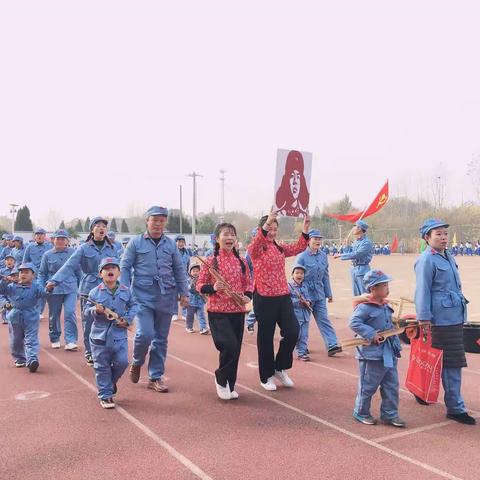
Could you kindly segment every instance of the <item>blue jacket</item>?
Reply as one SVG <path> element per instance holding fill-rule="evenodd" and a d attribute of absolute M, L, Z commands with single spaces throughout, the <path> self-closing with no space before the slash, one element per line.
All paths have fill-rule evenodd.
<path fill-rule="evenodd" d="M 372 303 L 361 303 L 356 307 L 350 320 L 350 328 L 359 336 L 369 341 L 373 340 L 377 332 L 393 328 L 392 317 L 393 309 L 388 305 L 379 305 Z M 384 360 L 384 366 L 393 366 L 392 358 L 396 357 L 400 357 L 401 345 L 398 336 L 393 336 L 378 345 L 374 344 L 366 346 L 361 346 L 357 347 L 357 358 L 369 360 Z"/>
<path fill-rule="evenodd" d="M 292 280 L 288 282 L 288 284 L 295 315 L 299 323 L 309 322 L 311 314 L 308 308 L 304 307 L 300 302 L 299 294 L 304 299 L 308 301 L 312 301 L 309 296 L 309 291 L 305 283 L 299 284 Z"/>
<path fill-rule="evenodd" d="M 183 263 L 185 267 L 186 272 L 188 272 L 190 263 L 190 261 L 192 254 L 187 248 L 182 248 L 184 249 L 178 249 Z"/>
<path fill-rule="evenodd" d="M 417 260 L 414 267 L 416 278 L 415 302 L 417 319 L 431 322 L 432 324 L 443 326 L 460 324 L 467 320 L 467 310 L 466 306 L 468 302 L 462 294 L 461 283 L 457 265 L 452 255 L 446 251 L 444 257 L 429 246 L 427 247 Z"/>
<path fill-rule="evenodd" d="M 328 256 L 321 250 L 315 253 L 313 251 L 309 246 L 307 249 L 296 257 L 296 264 L 303 265 L 306 269 L 304 281 L 308 289 L 310 300 L 315 301 L 332 297 L 332 293 L 329 275 Z"/>
<path fill-rule="evenodd" d="M 23 245 L 23 247 L 19 249 L 15 247 L 10 250 L 12 251 L 9 253 L 15 257 L 15 259 L 17 267 L 22 263 L 25 251 L 25 247 Z"/>
<path fill-rule="evenodd" d="M 38 283 L 44 287 L 49 280 L 51 280 L 58 271 L 74 253 L 74 248 L 67 247 L 62 251 L 58 251 L 53 248 L 49 250 L 43 255 L 38 273 Z M 65 294 L 76 293 L 82 277 L 82 274 L 79 265 L 69 277 L 65 276 L 63 281 L 50 293 L 54 294 Z"/>
<path fill-rule="evenodd" d="M 162 299 L 162 295 L 169 293 L 174 293 L 176 287 L 179 295 L 188 295 L 188 288 L 187 273 L 179 252 L 173 239 L 163 235 L 157 245 L 149 236 L 147 232 L 132 238 L 125 250 L 121 260 L 121 284 L 132 286 L 132 291 L 138 301 L 152 305 L 158 304 Z"/>
<path fill-rule="evenodd" d="M 76 274 L 79 267 L 83 274 L 79 288 L 80 294 L 88 294 L 90 290 L 99 284 L 102 281 L 98 275 L 98 266 L 103 258 L 112 257 L 117 258 L 115 248 L 106 242 L 102 247 L 97 247 L 92 240 L 91 240 L 79 246 L 60 269 L 56 272 L 50 280 L 56 284 L 59 284 L 65 281 L 71 281 Z"/>
<path fill-rule="evenodd" d="M 40 267 L 42 258 L 45 253 L 52 248 L 52 244 L 46 241 L 41 244 L 36 242 L 30 243 L 26 246 L 23 258 L 23 263 L 29 262 L 33 263 L 37 269 Z"/>
<path fill-rule="evenodd" d="M 363 275 L 370 270 L 369 264 L 373 256 L 374 251 L 374 247 L 372 243 L 367 236 L 363 236 L 357 240 L 353 243 L 351 252 L 347 253 L 343 253 L 340 258 L 343 260 L 352 260 L 353 267 L 358 267 L 356 270 L 356 274 Z"/>
<path fill-rule="evenodd" d="M 117 288 L 114 293 L 102 282 L 102 283 L 90 291 L 89 295 L 89 299 L 110 309 L 126 320 L 129 325 L 132 324 L 134 317 L 138 311 L 138 305 L 134 300 L 128 287 L 117 282 Z M 86 316 L 90 313 L 93 317 L 93 323 L 90 335 L 91 339 L 98 340 L 105 343 L 109 340 L 127 339 L 127 329 L 116 326 L 115 321 L 109 320 L 105 314 L 97 314 L 95 306 L 87 301 L 84 310 Z"/>
<path fill-rule="evenodd" d="M 196 289 L 196 285 L 198 278 L 198 276 L 195 280 L 195 278 L 190 276 L 189 285 L 189 305 L 193 307 L 202 308 L 205 304 L 206 303 L 204 299 L 201 295 Z"/>
<path fill-rule="evenodd" d="M 3 279 L 0 283 L 0 295 L 4 295 L 8 297 L 13 309 L 8 314 L 9 321 L 13 322 L 23 316 L 23 314 L 27 314 L 29 319 L 39 320 L 39 314 L 37 310 L 37 304 L 40 299 L 47 296 L 45 289 L 40 286 L 36 281 L 31 284 L 25 284 L 9 283 Z"/>

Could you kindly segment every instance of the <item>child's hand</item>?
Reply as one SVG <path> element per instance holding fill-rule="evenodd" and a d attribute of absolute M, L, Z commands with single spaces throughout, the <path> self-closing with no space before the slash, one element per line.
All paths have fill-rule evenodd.
<path fill-rule="evenodd" d="M 105 313 L 105 309 L 103 305 L 99 304 L 97 304 L 96 306 L 95 304 L 95 309 L 96 313 L 100 315 Z"/>
<path fill-rule="evenodd" d="M 333 301 L 333 297 L 328 297 L 328 303 L 332 303 Z"/>
<path fill-rule="evenodd" d="M 121 328 L 128 328 L 128 322 L 123 318 L 119 317 L 116 321 L 116 326 L 120 327 Z"/>
<path fill-rule="evenodd" d="M 46 286 L 45 287 L 47 291 L 51 292 L 55 287 L 56 286 L 54 282 L 47 282 Z"/>
<path fill-rule="evenodd" d="M 377 345 L 383 342 L 384 341 L 384 337 L 382 336 L 377 332 L 372 340 L 372 343 Z"/>

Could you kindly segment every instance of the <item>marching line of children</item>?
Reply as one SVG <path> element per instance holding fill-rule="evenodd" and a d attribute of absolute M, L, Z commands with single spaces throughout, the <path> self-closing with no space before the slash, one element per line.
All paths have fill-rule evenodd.
<path fill-rule="evenodd" d="M 39 369 L 39 301 L 47 298 L 49 305 L 49 333 L 53 348 L 59 348 L 61 307 L 64 306 L 66 350 L 76 350 L 77 333 L 75 312 L 76 292 L 84 293 L 81 304 L 84 328 L 85 353 L 89 364 L 93 363 L 101 406 L 106 409 L 115 407 L 113 397 L 117 391 L 117 382 L 128 366 L 127 327 L 132 324 L 140 308 L 129 285 L 120 283 L 120 264 L 116 249 L 106 237 L 108 221 L 102 217 L 95 217 L 90 224 L 91 232 L 87 241 L 75 251 L 68 247 L 68 233 L 60 229 L 52 235 L 53 248 L 43 252 L 42 241 L 37 241 L 38 256 L 30 259 L 40 259 L 39 278 L 35 281 L 37 266 L 32 262 L 23 262 L 15 269 L 15 250 L 22 246 L 7 235 L 0 251 L 3 263 L 0 287 L 1 303 L 11 305 L 6 316 L 9 325 L 10 347 L 17 368 L 27 366 L 31 373 Z M 187 316 L 187 329 L 193 329 L 193 318 L 197 313 L 202 333 L 209 332 L 204 316 L 205 297 L 213 342 L 219 353 L 219 366 L 215 373 L 215 386 L 218 397 L 223 400 L 238 399 L 235 389 L 247 305 L 256 294 L 261 314 L 275 327 L 276 318 L 260 305 L 248 263 L 235 248 L 237 237 L 233 224 L 223 223 L 216 227 L 214 249 L 205 266 L 190 266 L 190 303 Z M 466 366 L 464 353 L 460 354 L 455 343 L 455 353 L 444 336 L 447 327 L 449 334 L 459 338 L 466 315 L 466 301 L 462 294 L 457 265 L 446 249 L 448 238 L 447 223 L 429 218 L 420 230 L 428 246 L 415 265 L 417 277 L 416 303 L 419 321 L 432 323 L 433 340 L 445 351 L 443 377 L 448 418 L 469 425 L 475 424 L 475 419 L 468 415 L 461 393 L 461 368 Z M 378 423 L 371 411 L 371 399 L 379 389 L 381 395 L 380 418 L 384 423 L 405 428 L 405 423 L 399 416 L 399 383 L 397 367 L 401 346 L 398 335 L 383 339 L 378 332 L 393 328 L 392 317 L 393 310 L 388 302 L 390 276 L 380 270 L 370 270 L 362 276 L 363 290 L 367 293 L 358 299 L 350 321 L 350 327 L 355 334 L 367 340 L 369 344 L 358 347 L 359 380 L 353 415 L 356 420 L 369 426 Z M 269 270 L 271 276 L 275 273 L 275 291 L 261 267 L 262 288 L 286 308 L 290 305 L 299 328 L 296 343 L 298 359 L 308 361 L 308 325 L 318 297 L 324 302 L 332 297 L 324 255 L 316 256 L 321 250 L 321 234 L 316 230 L 307 231 L 310 219 L 305 219 L 303 232 L 296 244 L 277 244 L 275 240 L 277 226 L 276 214 L 272 212 L 260 221 L 261 232 L 250 250 L 259 270 L 261 256 L 270 261 L 276 257 L 278 270 Z M 281 269 L 285 256 L 296 254 L 301 247 L 306 249 L 297 258 L 288 287 L 289 295 L 283 295 Z M 277 356 L 273 374 L 287 387 L 295 386 L 284 370 L 291 368 L 291 355 L 286 351 L 281 359 Z M 261 386 L 268 390 L 275 390 L 271 374 L 264 364 Z M 149 215 L 167 216 L 164 207 L 151 207 L 162 211 Z M 447 299 L 451 302 L 449 311 L 444 313 Z M 365 223 L 356 226 L 365 234 Z M 230 294 L 232 289 L 237 295 L 236 302 Z M 336 353 L 341 350 L 335 337 Z M 329 353 L 331 346 L 323 335 Z M 224 277 L 220 281 L 214 272 Z M 259 361 L 263 354 L 259 349 Z"/>

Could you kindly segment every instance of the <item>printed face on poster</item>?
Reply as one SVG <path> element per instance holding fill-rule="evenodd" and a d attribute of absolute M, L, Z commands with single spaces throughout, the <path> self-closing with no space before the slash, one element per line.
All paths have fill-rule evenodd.
<path fill-rule="evenodd" d="M 293 150 L 277 149 L 277 155 L 276 172 L 274 189 L 275 195 L 273 204 L 275 209 L 283 216 L 298 217 L 304 217 L 308 210 L 310 195 L 310 190 L 312 163 L 312 153 Z"/>

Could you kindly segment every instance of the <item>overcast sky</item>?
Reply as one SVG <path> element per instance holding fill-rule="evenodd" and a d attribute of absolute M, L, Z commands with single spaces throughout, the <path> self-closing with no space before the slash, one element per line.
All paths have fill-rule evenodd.
<path fill-rule="evenodd" d="M 226 169 L 226 208 L 258 213 L 272 204 L 276 148 L 298 149 L 314 153 L 311 206 L 326 204 L 348 193 L 356 206 L 365 206 L 389 177 L 392 194 L 418 195 L 419 189 L 428 194 L 437 167 L 442 164 L 450 204 L 474 199 L 465 167 L 475 153 L 480 152 L 480 2 L 446 1 L 246 1 L 71 1 L 0 1 L 1 74 L 0 79 L 0 156 L 1 162 L 0 215 L 8 213 L 8 203 L 29 204 L 34 221 L 45 222 L 50 209 L 63 218 L 103 215 L 125 216 L 153 203 L 178 208 L 178 185 L 183 184 L 185 210 L 191 212 L 191 179 L 185 175 L 195 170 L 204 176 L 198 179 L 198 210 L 220 209 L 220 168 Z"/>

